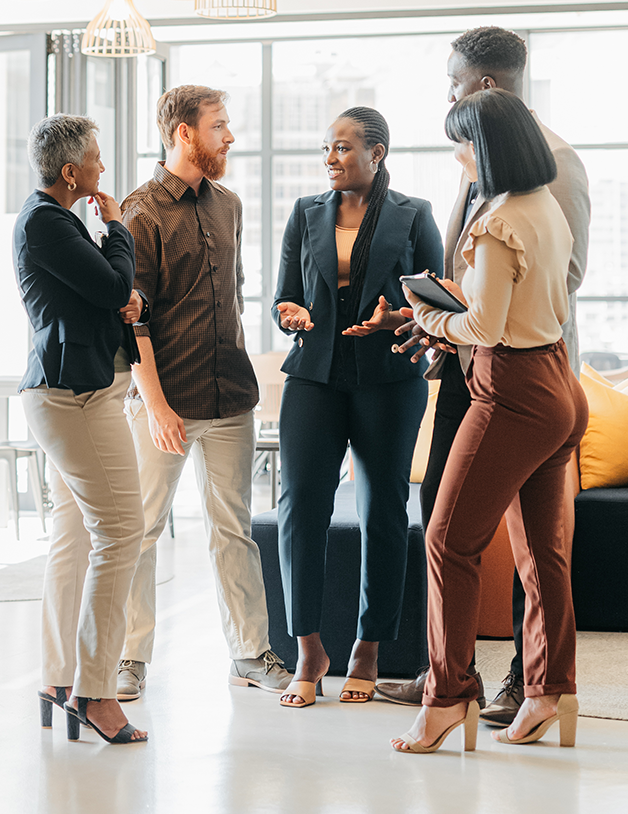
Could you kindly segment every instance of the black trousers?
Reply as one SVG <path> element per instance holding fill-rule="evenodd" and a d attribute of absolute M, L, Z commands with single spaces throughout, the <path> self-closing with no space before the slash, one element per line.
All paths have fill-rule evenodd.
<path fill-rule="evenodd" d="M 456 434 L 471 404 L 471 398 L 457 355 L 448 354 L 444 364 L 436 408 L 433 433 L 428 463 L 420 494 L 424 534 L 428 526 L 447 459 Z M 513 583 L 513 629 L 516 652 L 511 664 L 511 671 L 518 677 L 523 678 L 523 663 L 522 658 L 523 644 L 522 637 L 525 601 L 525 594 L 518 572 L 515 568 Z"/>
<path fill-rule="evenodd" d="M 397 637 L 403 598 L 407 557 L 408 533 L 407 506 L 411 461 L 427 399 L 427 384 L 420 376 L 389 383 L 364 386 L 320 383 L 289 376 L 284 385 L 280 418 L 280 443 L 282 467 L 282 492 L 278 505 L 279 551 L 288 629 L 291 636 L 304 636 L 320 631 L 327 538 L 341 464 L 350 441 L 354 463 L 357 507 L 362 539 L 361 583 L 357 638 L 368 641 L 392 640 Z"/>

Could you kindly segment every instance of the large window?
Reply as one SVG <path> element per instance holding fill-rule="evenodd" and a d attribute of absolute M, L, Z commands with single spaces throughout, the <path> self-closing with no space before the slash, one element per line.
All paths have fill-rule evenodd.
<path fill-rule="evenodd" d="M 136 182 L 138 186 L 151 178 L 157 161 L 163 158 L 164 153 L 159 131 L 156 125 L 156 103 L 165 90 L 165 62 L 160 56 L 142 56 L 137 59 L 136 66 L 137 96 L 136 145 L 137 156 L 136 175 Z"/>
<path fill-rule="evenodd" d="M 287 347 L 290 341 L 270 325 L 270 312 L 284 227 L 296 198 L 328 189 L 319 147 L 330 123 L 345 108 L 355 105 L 371 105 L 382 111 L 391 129 L 391 153 L 388 159 L 392 188 L 430 200 L 443 237 L 461 176 L 442 128 L 448 105 L 446 63 L 455 30 L 450 33 L 264 40 L 259 42 L 171 46 L 171 85 L 194 81 L 226 89 L 230 94 L 229 111 L 236 141 L 225 181 L 243 199 L 245 224 L 243 253 L 247 278 L 245 324 L 250 351 Z M 588 272 L 580 292 L 578 319 L 582 351 L 613 350 L 628 355 L 628 114 L 616 101 L 613 82 L 599 82 L 599 77 L 621 76 L 621 58 L 628 48 L 627 29 L 556 32 L 521 31 L 529 46 L 528 101 L 547 125 L 576 147 L 587 169 L 591 186 L 592 215 Z"/>
<path fill-rule="evenodd" d="M 530 37 L 530 77 L 531 103 L 546 124 L 576 148 L 588 172 L 592 210 L 587 274 L 579 291 L 578 322 L 581 351 L 613 351 L 628 355 L 628 112 L 623 104 L 618 104 L 612 81 L 596 82 L 590 67 L 596 65 L 596 75 L 608 77 L 621 75 L 623 57 L 628 47 L 628 30 L 604 31 L 533 33 Z"/>
<path fill-rule="evenodd" d="M 24 201 L 32 190 L 35 180 L 29 166 L 26 149 L 28 134 L 35 121 L 43 116 L 45 108 L 45 41 L 42 36 L 6 38 L 0 42 L 0 376 L 20 379 L 25 369 L 28 350 L 28 331 L 26 315 L 20 301 L 14 275 L 12 257 L 12 236 L 14 223 Z"/>
<path fill-rule="evenodd" d="M 228 107 L 235 139 L 224 183 L 240 195 L 244 210 L 243 256 L 246 276 L 244 324 L 251 353 L 285 346 L 289 341 L 271 323 L 270 312 L 284 227 L 296 198 L 328 189 L 319 147 L 329 124 L 346 106 L 367 104 L 377 107 L 387 118 L 391 131 L 391 153 L 388 159 L 392 187 L 429 200 L 443 236 L 461 176 L 442 126 L 448 108 L 446 62 L 456 30 L 445 33 L 418 33 L 418 26 L 390 20 L 369 26 L 338 26 L 339 36 L 327 36 L 320 25 L 300 24 L 300 29 L 264 26 L 264 39 L 243 33 L 243 40 L 172 44 L 151 57 L 128 61 L 84 58 L 73 50 L 73 34 L 53 34 L 47 83 L 44 76 L 45 43 L 39 34 L 37 67 L 33 68 L 35 38 L 6 37 L 0 44 L 0 292 L 4 317 L 0 322 L 0 373 L 14 376 L 23 372 L 27 347 L 26 322 L 15 291 L 10 252 L 12 223 L 34 180 L 28 173 L 24 144 L 30 125 L 45 113 L 43 95 L 48 91 L 49 109 L 91 113 L 102 127 L 100 139 L 107 168 L 102 187 L 121 198 L 149 177 L 162 152 L 154 118 L 155 102 L 166 85 L 201 83 L 224 89 L 231 95 Z M 592 209 L 588 272 L 579 294 L 578 320 L 582 351 L 611 350 L 628 355 L 628 112 L 616 98 L 614 77 L 621 76 L 623 55 L 628 48 L 627 28 L 560 31 L 520 30 L 529 47 L 527 99 L 543 121 L 577 149 L 589 173 Z M 223 29 L 212 26 L 194 29 L 201 37 Z M 80 210 L 94 229 L 101 225 L 84 209 Z M 74 70 L 80 59 L 84 69 Z"/>
<path fill-rule="evenodd" d="M 0 121 L 7 123 L 0 130 L 0 261 L 3 273 L 0 277 L 0 296 L 5 316 L 0 325 L 0 363 L 4 375 L 19 375 L 25 368 L 27 348 L 26 317 L 21 305 L 12 270 L 12 234 L 16 216 L 30 191 L 26 142 L 29 130 L 28 105 L 22 106 L 24 89 L 30 86 L 30 55 L 28 50 L 0 51 Z M 23 341 L 14 341 L 18 337 L 22 337 Z"/>

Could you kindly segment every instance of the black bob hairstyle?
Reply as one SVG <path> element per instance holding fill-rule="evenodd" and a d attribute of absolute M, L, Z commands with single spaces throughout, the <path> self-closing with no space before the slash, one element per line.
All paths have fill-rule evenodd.
<path fill-rule="evenodd" d="M 557 173 L 555 160 L 539 127 L 525 103 L 513 93 L 496 88 L 476 92 L 456 102 L 450 110 L 445 123 L 446 134 L 450 140 L 460 143 L 473 142 L 477 167 L 479 191 L 485 199 L 490 200 L 505 192 L 527 192 L 553 181 Z"/>

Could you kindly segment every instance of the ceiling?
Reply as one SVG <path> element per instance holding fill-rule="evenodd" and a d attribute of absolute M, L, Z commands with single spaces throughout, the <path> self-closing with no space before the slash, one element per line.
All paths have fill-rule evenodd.
<path fill-rule="evenodd" d="M 422 3 L 418 0 L 278 0 L 279 18 L 291 19 L 305 15 L 323 15 L 327 17 L 346 17 L 362 12 L 369 12 L 378 16 L 384 11 L 395 16 L 401 12 L 425 12 L 431 16 L 441 10 L 446 13 L 456 9 L 468 13 L 480 9 L 506 10 L 514 7 L 538 10 L 551 9 L 555 11 L 563 8 L 576 11 L 591 9 L 628 9 L 628 0 L 596 0 L 586 3 L 579 0 L 553 0 L 549 3 L 544 0 L 426 0 Z M 0 9 L 0 30 L 14 30 L 44 23 L 61 25 L 86 23 L 103 7 L 105 0 L 23 0 L 17 4 L 4 0 Z M 199 18 L 194 13 L 193 0 L 134 0 L 138 11 L 153 23 L 159 21 L 198 22 Z M 221 23 L 203 21 L 205 25 L 225 25 Z"/>

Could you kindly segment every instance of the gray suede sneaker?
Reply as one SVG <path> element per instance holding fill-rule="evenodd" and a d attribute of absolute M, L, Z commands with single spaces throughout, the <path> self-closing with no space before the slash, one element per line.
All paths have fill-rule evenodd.
<path fill-rule="evenodd" d="M 123 660 L 119 662 L 117 684 L 117 697 L 118 701 L 122 702 L 135 700 L 139 698 L 146 684 L 146 676 L 147 672 L 145 663 L 132 660 Z"/>
<path fill-rule="evenodd" d="M 252 685 L 269 692 L 282 693 L 290 683 L 292 676 L 281 666 L 285 663 L 275 654 L 271 650 L 267 650 L 259 657 L 255 659 L 238 659 L 232 661 L 229 677 L 229 683 L 238 686 L 247 686 Z"/>

